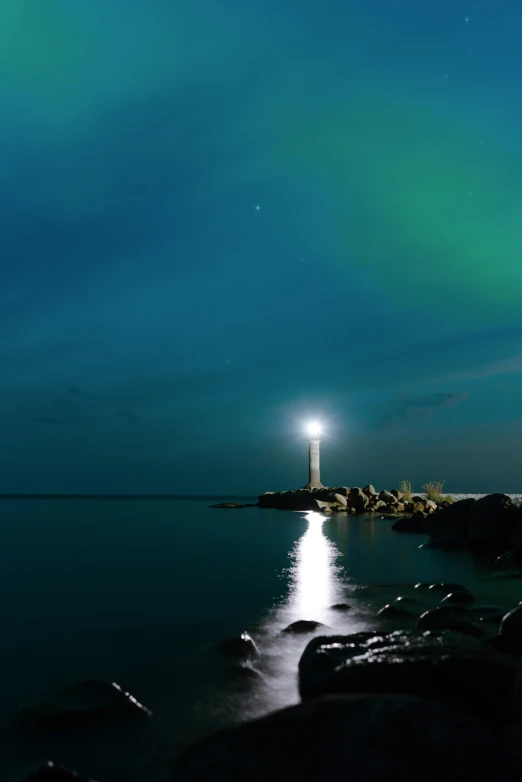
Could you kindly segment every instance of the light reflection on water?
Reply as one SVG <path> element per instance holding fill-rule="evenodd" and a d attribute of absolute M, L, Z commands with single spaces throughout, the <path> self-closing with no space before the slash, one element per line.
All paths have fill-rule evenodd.
<path fill-rule="evenodd" d="M 350 583 L 343 567 L 337 564 L 341 554 L 336 545 L 327 538 L 324 531 L 325 517 L 315 512 L 305 513 L 306 529 L 289 554 L 290 563 L 285 572 L 288 582 L 287 594 L 252 631 L 261 655 L 255 666 L 261 675 L 232 705 L 233 710 L 240 719 L 251 718 L 298 702 L 298 662 L 306 646 L 312 637 L 325 634 L 357 632 L 366 629 L 366 622 L 351 611 L 342 612 L 331 609 L 336 603 L 349 602 Z M 310 633 L 295 635 L 281 632 L 292 623 L 302 619 L 320 622 L 323 626 Z"/>

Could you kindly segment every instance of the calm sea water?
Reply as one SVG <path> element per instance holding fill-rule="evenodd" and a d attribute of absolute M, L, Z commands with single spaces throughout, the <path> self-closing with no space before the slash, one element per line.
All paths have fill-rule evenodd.
<path fill-rule="evenodd" d="M 402 585 L 425 581 L 450 581 L 464 583 L 480 599 L 508 606 L 521 600 L 519 581 L 487 580 L 493 566 L 467 553 L 419 549 L 424 537 L 393 533 L 388 522 L 372 518 L 324 518 L 318 514 L 290 513 L 261 509 L 225 510 L 208 508 L 209 500 L 177 501 L 5 501 L 0 504 L 2 543 L 0 547 L 1 626 L 0 749 L 4 773 L 16 773 L 28 761 L 51 757 L 101 781 L 154 779 L 179 748 L 208 731 L 297 701 L 296 664 L 309 638 L 283 636 L 280 631 L 292 621 L 309 618 L 321 621 L 337 633 L 372 628 L 374 615 L 387 599 L 400 594 Z M 87 743 L 67 738 L 23 741 L 8 732 L 15 709 L 69 683 L 94 678 L 117 681 L 153 710 L 154 716 L 146 730 L 136 735 L 93 738 Z M 215 651 L 216 643 L 248 630 L 260 647 L 259 677 L 242 676 Z M 339 615 L 329 606 L 346 600 L 353 610 Z M 381 585 L 367 591 L 359 587 L 368 585 Z"/>

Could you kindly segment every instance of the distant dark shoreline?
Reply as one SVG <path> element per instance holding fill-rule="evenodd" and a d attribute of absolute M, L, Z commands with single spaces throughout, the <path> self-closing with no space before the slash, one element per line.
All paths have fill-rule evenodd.
<path fill-rule="evenodd" d="M 158 495 L 136 494 L 28 494 L 0 493 L 0 500 L 111 500 L 122 500 L 165 501 L 188 500 L 226 500 L 230 498 L 230 494 L 225 496 L 215 495 Z M 247 500 L 252 499 L 253 495 L 234 495 L 234 499 L 240 499 Z"/>

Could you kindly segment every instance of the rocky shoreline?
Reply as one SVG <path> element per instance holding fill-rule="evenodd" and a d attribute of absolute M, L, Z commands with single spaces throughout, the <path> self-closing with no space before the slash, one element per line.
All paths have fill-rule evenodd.
<path fill-rule="evenodd" d="M 522 762 L 522 604 L 490 604 L 480 601 L 461 583 L 419 583 L 399 586 L 372 618 L 369 631 L 338 635 L 316 621 L 302 618 L 281 631 L 287 635 L 310 637 L 296 668 L 301 703 L 214 733 L 181 752 L 164 779 L 173 782 L 219 782 L 230 779 L 263 782 L 269 777 L 317 782 L 333 777 L 384 782 L 400 778 L 402 782 L 516 782 Z M 407 499 L 398 490 L 376 492 L 370 484 L 361 490 L 358 486 L 261 494 L 258 507 L 313 511 L 331 515 L 360 515 L 391 520 L 395 532 L 428 535 L 427 547 L 484 549 L 492 559 L 522 559 L 522 509 L 508 495 L 494 494 L 437 503 L 420 494 Z M 18 713 L 19 735 L 51 735 L 57 730 L 113 729 L 143 729 L 152 713 L 116 684 L 86 680 L 56 693 Z M 220 644 L 216 651 L 252 679 L 267 652 L 260 641 L 245 632 Z M 24 782 L 82 782 L 75 773 L 47 762 L 26 776 Z M 350 603 L 339 603 L 330 608 L 350 613 Z M 231 502 L 214 507 L 242 507 Z"/>
<path fill-rule="evenodd" d="M 519 779 L 522 745 L 522 604 L 499 614 L 499 607 L 479 602 L 462 584 L 422 583 L 401 588 L 401 593 L 376 614 L 374 630 L 346 635 L 317 635 L 308 642 L 297 667 L 301 703 L 216 733 L 185 750 L 174 763 L 171 779 L 183 782 L 216 782 L 230 778 L 260 782 L 270 777 L 317 781 L 331 778 L 364 779 L 382 782 L 400 778 L 403 782 L 512 781 Z M 235 651 L 240 656 L 264 653 L 246 633 Z M 300 621 L 290 626 L 283 632 L 309 634 L 322 630 L 315 622 Z"/>

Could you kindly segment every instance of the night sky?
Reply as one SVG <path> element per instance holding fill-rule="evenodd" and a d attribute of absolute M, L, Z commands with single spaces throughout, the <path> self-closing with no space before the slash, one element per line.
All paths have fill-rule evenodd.
<path fill-rule="evenodd" d="M 301 485 L 307 481 L 307 444 L 302 425 L 310 418 L 323 419 L 322 478 L 326 484 L 393 486 L 408 478 L 418 491 L 426 480 L 444 480 L 448 492 L 522 491 L 522 6 L 518 0 L 300 0 L 2 0 L 0 15 L 1 166 L 0 345 L 0 492 L 120 492 L 249 494 Z"/>

